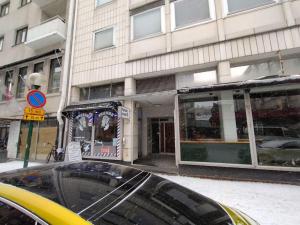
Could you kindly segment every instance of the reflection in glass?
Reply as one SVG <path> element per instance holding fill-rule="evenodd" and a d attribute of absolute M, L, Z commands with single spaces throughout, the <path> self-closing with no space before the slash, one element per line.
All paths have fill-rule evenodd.
<path fill-rule="evenodd" d="M 296 167 L 300 166 L 300 91 L 297 90 L 293 91 L 270 92 L 251 94 L 251 100 L 254 125 L 259 165 L 288 166 Z"/>
<path fill-rule="evenodd" d="M 206 98 L 193 96 L 181 96 L 179 105 L 180 113 L 180 127 L 181 149 L 181 161 L 187 161 L 210 162 L 220 163 L 243 164 L 250 164 L 251 160 L 247 127 L 245 108 L 243 95 L 239 95 L 233 96 L 232 92 L 223 92 L 215 96 L 207 97 Z"/>

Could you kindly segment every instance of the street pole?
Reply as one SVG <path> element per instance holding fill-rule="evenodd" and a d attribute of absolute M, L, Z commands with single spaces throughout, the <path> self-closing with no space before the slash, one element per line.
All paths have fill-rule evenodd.
<path fill-rule="evenodd" d="M 27 135 L 26 149 L 24 159 L 24 163 L 23 168 L 27 168 L 28 166 L 30 151 L 32 138 L 33 128 L 33 121 L 30 121 L 29 124 L 28 137 Z"/>

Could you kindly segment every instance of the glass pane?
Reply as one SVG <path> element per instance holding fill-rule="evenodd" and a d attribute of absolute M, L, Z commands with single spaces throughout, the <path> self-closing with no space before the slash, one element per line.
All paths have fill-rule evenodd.
<path fill-rule="evenodd" d="M 19 70 L 18 79 L 17 94 L 17 98 L 21 98 L 24 97 L 25 91 L 25 81 L 27 73 L 27 67 L 24 67 Z"/>
<path fill-rule="evenodd" d="M 210 18 L 210 15 L 209 4 L 208 0 L 182 0 L 174 3 L 175 5 L 175 11 L 176 27 L 180 27 L 204 20 Z"/>
<path fill-rule="evenodd" d="M 60 87 L 61 69 L 62 58 L 57 58 L 59 59 L 55 59 L 51 60 L 50 73 L 48 88 L 48 92 L 51 93 L 58 92 Z"/>
<path fill-rule="evenodd" d="M 90 89 L 90 100 L 93 99 L 109 98 L 111 95 L 111 85 L 104 85 L 106 86 L 102 86 L 92 87 Z"/>
<path fill-rule="evenodd" d="M 249 0 L 245 1 L 237 0 L 227 0 L 228 2 L 228 11 L 232 13 L 233 12 L 235 12 L 250 9 L 263 5 L 267 4 L 274 3 L 274 0 Z"/>
<path fill-rule="evenodd" d="M 43 71 L 44 63 L 42 62 L 40 63 L 38 63 L 34 65 L 34 73 L 44 72 Z"/>
<path fill-rule="evenodd" d="M 114 36 L 113 38 L 114 33 L 114 29 L 112 28 L 109 29 L 95 33 L 95 41 L 94 46 L 95 50 L 103 49 L 109 47 L 113 46 L 114 44 Z"/>
<path fill-rule="evenodd" d="M 294 91 L 282 91 L 251 94 L 251 100 L 254 125 L 258 157 L 258 161 L 260 165 L 275 166 L 279 166 L 300 167 L 300 91 Z"/>
<path fill-rule="evenodd" d="M 99 6 L 112 1 L 113 0 L 96 0 L 96 6 Z"/>
<path fill-rule="evenodd" d="M 35 225 L 35 220 L 34 220 L 18 210 L 13 207 L 6 204 L 7 203 L 0 202 L 0 224 L 6 225 Z"/>
<path fill-rule="evenodd" d="M 89 100 L 89 88 L 81 88 L 80 91 L 80 101 Z"/>
<path fill-rule="evenodd" d="M 3 49 L 4 38 L 2 36 L 0 39 L 0 51 L 4 50 Z"/>
<path fill-rule="evenodd" d="M 159 33 L 162 31 L 161 28 L 161 8 L 157 8 L 157 9 L 152 10 L 133 16 L 134 40 L 135 39 L 137 39 L 142 38 L 149 35 Z"/>
<path fill-rule="evenodd" d="M 95 154 L 101 153 L 102 154 L 107 154 L 107 156 L 111 154 L 113 154 L 115 157 L 117 153 L 116 151 L 117 149 L 117 133 L 118 123 L 117 112 L 109 111 L 103 111 L 105 112 L 96 113 L 95 116 L 95 144 L 94 148 Z"/>
<path fill-rule="evenodd" d="M 181 156 L 183 161 L 213 162 L 218 163 L 245 164 L 251 164 L 249 141 L 247 131 L 246 133 L 247 127 L 243 96 L 233 96 L 232 91 L 224 91 L 213 97 L 181 96 L 179 108 L 180 110 L 180 128 L 181 150 Z"/>

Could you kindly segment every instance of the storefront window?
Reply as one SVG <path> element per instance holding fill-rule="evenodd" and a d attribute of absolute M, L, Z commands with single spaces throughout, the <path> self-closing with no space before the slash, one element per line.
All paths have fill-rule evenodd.
<path fill-rule="evenodd" d="M 73 141 L 82 143 L 81 144 L 82 150 L 84 152 L 91 152 L 91 141 L 92 135 L 93 117 L 94 113 L 81 113 L 75 117 L 73 121 Z"/>
<path fill-rule="evenodd" d="M 181 161 L 191 161 L 217 163 L 244 164 L 251 164 L 251 160 L 246 118 L 243 95 L 236 95 L 231 91 L 226 91 L 215 94 L 211 94 L 207 97 L 203 97 L 194 95 L 187 95 L 180 96 L 179 104 L 180 116 Z"/>
<path fill-rule="evenodd" d="M 117 142 L 118 120 L 118 116 L 117 112 L 111 111 L 102 111 L 104 112 L 96 113 L 95 116 L 95 137 L 94 154 L 98 154 L 100 153 L 105 156 L 110 156 L 112 155 L 117 156 Z"/>
<path fill-rule="evenodd" d="M 257 152 L 259 165 L 274 166 L 279 166 L 300 167 L 300 90 L 294 90 L 292 91 L 283 91 L 273 92 L 255 93 L 251 94 L 251 100 L 253 117 Z"/>

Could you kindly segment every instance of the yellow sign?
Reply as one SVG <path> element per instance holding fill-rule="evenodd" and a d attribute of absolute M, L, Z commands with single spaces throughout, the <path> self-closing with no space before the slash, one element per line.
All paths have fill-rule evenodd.
<path fill-rule="evenodd" d="M 45 115 L 45 111 L 42 109 L 35 108 L 29 107 L 25 107 L 24 112 L 25 116 L 27 114 L 36 115 L 43 116 Z"/>
<path fill-rule="evenodd" d="M 45 119 L 45 117 L 40 115 L 26 114 L 24 114 L 23 119 L 29 121 L 44 121 Z"/>

